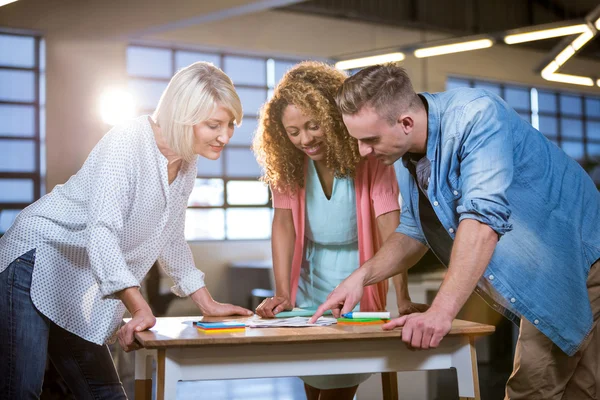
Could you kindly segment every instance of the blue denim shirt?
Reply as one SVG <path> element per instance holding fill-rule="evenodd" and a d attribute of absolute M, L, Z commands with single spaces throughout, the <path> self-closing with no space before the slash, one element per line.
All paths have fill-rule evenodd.
<path fill-rule="evenodd" d="M 462 88 L 436 94 L 422 93 L 428 104 L 428 136 L 426 157 L 432 162 L 428 196 L 439 219 L 453 239 L 460 222 L 465 219 L 474 219 L 486 224 L 498 233 L 500 239 L 477 290 L 489 290 L 491 296 L 500 296 L 501 304 L 510 305 L 510 309 L 530 321 L 568 355 L 573 355 L 591 330 L 592 317 L 586 284 L 589 268 L 600 256 L 600 195 L 591 179 L 578 164 L 524 120 L 499 97 L 484 90 Z M 400 224 L 397 231 L 426 244 L 418 216 L 418 187 L 402 161 L 395 164 L 403 202 Z"/>

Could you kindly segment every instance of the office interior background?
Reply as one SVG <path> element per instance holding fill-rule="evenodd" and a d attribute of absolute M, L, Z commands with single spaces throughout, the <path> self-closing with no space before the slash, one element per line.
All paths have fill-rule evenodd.
<path fill-rule="evenodd" d="M 417 91 L 437 92 L 461 86 L 485 88 L 503 97 L 519 114 L 582 165 L 600 186 L 600 33 L 598 0 L 235 0 L 206 1 L 180 0 L 19 0 L 0 6 L 0 234 L 7 230 L 19 211 L 70 178 L 80 167 L 93 147 L 119 118 L 151 113 L 168 81 L 178 69 L 196 61 L 210 61 L 224 70 L 232 79 L 242 100 L 245 119 L 218 161 L 199 160 L 196 185 L 189 200 L 185 233 L 198 267 L 206 273 L 206 283 L 216 300 L 252 307 L 272 289 L 270 235 L 272 207 L 268 188 L 258 180 L 261 172 L 249 148 L 260 108 L 287 69 L 302 60 L 320 60 L 328 63 L 396 52 L 404 54 L 400 64 L 408 70 Z M 464 318 L 496 325 L 496 333 L 478 343 L 481 388 L 483 399 L 500 399 L 511 367 L 515 328 L 474 296 L 460 315 Z M 214 382 L 180 384 L 178 398 L 237 399 L 304 399 L 301 381 L 294 377 L 230 383 Z M 451 370 L 446 372 L 411 372 L 397 375 L 402 399 L 456 399 Z M 197 315 L 193 302 L 169 295 L 170 280 L 158 269 L 154 269 L 142 288 L 159 316 Z M 443 276 L 443 269 L 430 254 L 409 272 L 413 300 L 431 301 Z M 427 57 L 416 57 L 415 49 L 482 39 L 490 41 L 484 48 Z M 509 34 L 584 25 L 569 35 L 512 44 L 502 40 Z M 67 398 L 68 393 L 58 376 L 48 368 L 44 398 Z M 132 357 L 114 348 L 115 360 L 131 397 Z M 373 378 L 359 388 L 357 399 L 381 399 L 380 380 Z M 389 310 L 394 312 L 394 294 L 389 292 Z"/>

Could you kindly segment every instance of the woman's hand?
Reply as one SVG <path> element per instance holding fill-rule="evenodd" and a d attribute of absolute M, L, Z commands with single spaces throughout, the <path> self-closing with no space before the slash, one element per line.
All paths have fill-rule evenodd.
<path fill-rule="evenodd" d="M 124 351 L 129 352 L 140 348 L 139 344 L 135 340 L 135 333 L 152 328 L 156 323 L 156 319 L 150 308 L 143 308 L 134 313 L 131 320 L 121 327 L 118 331 L 117 335 L 120 346 L 122 347 Z"/>
<path fill-rule="evenodd" d="M 399 314 L 400 316 L 415 313 L 423 313 L 429 309 L 429 305 L 420 303 L 414 303 L 409 300 L 403 301 L 398 301 L 398 305 L 397 303 Z"/>
<path fill-rule="evenodd" d="M 275 296 L 266 299 L 262 301 L 260 305 L 256 308 L 256 312 L 260 317 L 267 318 L 274 318 L 276 313 L 277 314 L 282 311 L 286 310 L 290 310 L 293 308 L 291 304 L 290 299 L 286 296 Z"/>
<path fill-rule="evenodd" d="M 203 316 L 225 316 L 236 315 L 249 316 L 253 315 L 252 311 L 232 304 L 216 302 L 205 287 L 203 287 L 195 292 L 190 296 L 201 311 Z"/>

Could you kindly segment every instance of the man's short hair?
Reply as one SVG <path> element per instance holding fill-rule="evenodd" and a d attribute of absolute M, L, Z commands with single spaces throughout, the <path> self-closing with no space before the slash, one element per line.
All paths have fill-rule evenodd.
<path fill-rule="evenodd" d="M 336 102 L 342 113 L 348 115 L 354 115 L 360 112 L 365 106 L 373 108 L 378 115 L 386 119 L 391 125 L 395 122 L 399 114 L 420 104 L 418 96 L 414 90 L 409 77 L 404 68 L 391 64 L 376 65 L 365 68 L 346 80 L 337 93 Z"/>

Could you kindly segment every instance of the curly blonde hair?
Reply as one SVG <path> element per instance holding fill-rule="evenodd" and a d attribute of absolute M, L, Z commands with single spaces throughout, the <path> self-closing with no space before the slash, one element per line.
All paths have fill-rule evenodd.
<path fill-rule="evenodd" d="M 347 77 L 344 73 L 324 63 L 307 61 L 298 64 L 287 72 L 274 90 L 273 97 L 262 107 L 258 129 L 254 138 L 252 147 L 258 162 L 262 166 L 264 175 L 260 179 L 281 192 L 294 192 L 305 185 L 304 168 L 305 154 L 291 143 L 282 123 L 282 115 L 287 105 L 293 105 L 300 109 L 305 115 L 309 115 L 316 120 L 323 132 L 326 149 L 325 162 L 327 167 L 333 170 L 335 177 L 354 177 L 357 166 L 361 159 L 356 139 L 350 136 L 343 122 L 341 113 L 336 105 L 335 98 L 337 92 Z"/>

